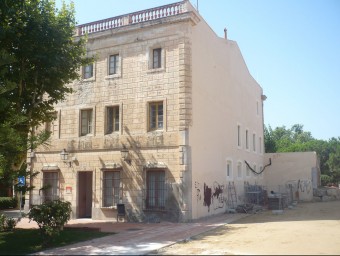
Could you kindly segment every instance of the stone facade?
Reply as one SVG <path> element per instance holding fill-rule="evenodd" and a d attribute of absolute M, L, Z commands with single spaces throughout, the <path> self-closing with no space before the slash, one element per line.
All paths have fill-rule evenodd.
<path fill-rule="evenodd" d="M 94 219 L 111 219 L 116 217 L 116 203 L 124 203 L 130 221 L 186 221 L 223 212 L 228 208 L 228 190 L 233 183 L 236 188 L 237 194 L 235 203 L 244 201 L 244 181 L 263 185 L 263 176 L 250 173 L 246 168 L 245 159 L 257 170 L 263 169 L 263 132 L 262 89 L 250 75 L 236 43 L 226 38 L 219 38 L 187 0 L 174 4 L 84 25 L 78 27 L 76 39 L 88 32 L 87 52 L 89 56 L 95 56 L 91 78 L 77 80 L 69 85 L 74 91 L 65 101 L 55 106 L 57 119 L 46 127 L 52 131 L 50 147 L 37 149 L 31 163 L 31 170 L 40 171 L 39 175 L 30 182 L 37 188 L 30 195 L 30 205 L 41 203 L 49 194 L 72 202 L 73 218 L 90 217 Z M 118 122 L 116 131 L 108 133 L 108 107 L 115 107 Z M 117 55 L 118 65 L 114 75 L 108 74 L 111 55 Z M 155 104 L 158 128 L 152 129 L 152 104 Z M 104 191 L 109 186 L 115 202 L 107 204 Z M 155 68 L 155 54 L 160 54 L 160 67 Z M 43 187 L 53 179 L 55 190 Z M 106 185 L 108 173 L 118 176 L 109 180 L 112 185 Z M 68 159 L 61 160 L 61 152 L 64 148 Z M 128 149 L 128 158 L 123 159 L 121 153 Z M 82 129 L 89 131 L 82 136 Z M 84 77 L 84 69 L 79 72 Z"/>

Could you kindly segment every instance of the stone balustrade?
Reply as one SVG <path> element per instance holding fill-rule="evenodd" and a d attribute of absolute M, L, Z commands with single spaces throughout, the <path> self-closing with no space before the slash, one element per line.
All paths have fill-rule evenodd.
<path fill-rule="evenodd" d="M 139 23 L 143 22 L 172 16 L 187 12 L 186 5 L 187 0 L 175 3 L 158 7 L 123 15 L 84 24 L 77 26 L 77 36 L 81 36 L 87 34 L 103 31 L 120 27 Z"/>

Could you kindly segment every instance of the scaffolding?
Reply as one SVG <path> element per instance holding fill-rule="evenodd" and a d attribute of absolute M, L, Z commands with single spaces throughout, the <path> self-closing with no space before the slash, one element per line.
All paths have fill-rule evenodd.
<path fill-rule="evenodd" d="M 245 203 L 250 204 L 260 205 L 263 206 L 267 204 L 267 191 L 264 186 L 258 185 L 257 184 L 251 185 L 247 182 L 244 183 L 245 199 Z"/>

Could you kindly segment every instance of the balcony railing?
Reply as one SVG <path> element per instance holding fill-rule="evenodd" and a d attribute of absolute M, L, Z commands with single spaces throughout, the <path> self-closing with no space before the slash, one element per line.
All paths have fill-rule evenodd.
<path fill-rule="evenodd" d="M 89 23 L 77 26 L 77 35 L 79 36 L 83 35 L 107 30 L 133 24 L 141 23 L 147 21 L 173 16 L 183 13 L 187 12 L 186 4 L 187 0 L 175 3 L 145 10 L 124 15 L 110 18 Z"/>

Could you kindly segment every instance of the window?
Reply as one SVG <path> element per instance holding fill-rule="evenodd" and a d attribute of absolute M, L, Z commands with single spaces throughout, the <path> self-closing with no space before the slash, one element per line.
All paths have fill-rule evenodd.
<path fill-rule="evenodd" d="M 58 112 L 55 111 L 53 114 L 53 119 L 54 120 L 45 122 L 45 130 L 46 132 L 50 132 L 51 134 L 55 134 L 53 133 L 55 132 L 57 128 L 56 121 Z"/>
<path fill-rule="evenodd" d="M 232 176 L 232 162 L 231 161 L 227 161 L 227 165 L 226 169 L 227 167 L 226 173 L 227 171 L 227 178 L 232 178 L 233 174 Z"/>
<path fill-rule="evenodd" d="M 254 173 L 257 172 L 257 167 L 254 163 L 253 169 L 255 172 L 253 172 L 252 172 L 254 177 L 257 177 L 257 175 L 258 174 Z"/>
<path fill-rule="evenodd" d="M 256 152 L 256 136 L 254 132 L 253 135 L 253 151 Z"/>
<path fill-rule="evenodd" d="M 86 134 L 91 134 L 93 131 L 92 117 L 93 113 L 92 109 L 89 109 L 85 110 L 81 110 L 81 136 L 88 135 Z"/>
<path fill-rule="evenodd" d="M 246 142 L 246 148 L 248 151 L 249 147 L 249 140 L 248 136 L 249 138 L 249 133 L 247 129 L 246 132 L 245 136 Z"/>
<path fill-rule="evenodd" d="M 241 134 L 240 131 L 241 133 L 241 128 L 239 124 L 237 127 L 237 143 L 238 147 L 241 147 Z"/>
<path fill-rule="evenodd" d="M 242 163 L 240 162 L 238 162 L 237 169 L 237 176 L 238 178 L 242 178 Z"/>
<path fill-rule="evenodd" d="M 109 207 L 116 206 L 117 203 L 119 203 L 120 197 L 120 171 L 104 171 L 103 174 L 103 207 Z"/>
<path fill-rule="evenodd" d="M 45 189 L 42 189 L 43 193 L 43 202 L 55 200 L 59 199 L 59 180 L 58 173 L 57 171 L 53 172 L 49 172 L 43 172 L 43 188 Z"/>
<path fill-rule="evenodd" d="M 108 134 L 119 131 L 120 129 L 119 109 L 119 106 L 112 106 L 106 108 L 106 134 Z"/>
<path fill-rule="evenodd" d="M 147 171 L 147 182 L 146 187 L 147 185 L 146 198 L 146 208 L 149 209 L 164 209 L 165 207 L 166 188 L 165 179 L 165 172 L 163 171 L 157 171 L 149 170 L 151 171 Z"/>
<path fill-rule="evenodd" d="M 112 54 L 109 58 L 109 75 L 113 75 L 118 73 L 119 63 L 119 55 L 117 54 L 113 55 Z"/>
<path fill-rule="evenodd" d="M 262 153 L 262 139 L 263 138 L 259 137 L 259 152 Z"/>
<path fill-rule="evenodd" d="M 149 104 L 149 130 L 152 130 L 163 129 L 163 102 L 153 102 Z"/>
<path fill-rule="evenodd" d="M 246 165 L 246 177 L 250 177 L 250 167 L 249 169 L 248 165 Z"/>
<path fill-rule="evenodd" d="M 83 77 L 84 79 L 88 79 L 92 77 L 93 77 L 93 63 L 90 64 L 83 67 Z"/>
<path fill-rule="evenodd" d="M 158 49 L 153 49 L 153 69 L 161 68 L 162 65 L 161 64 L 162 58 L 161 57 L 162 49 L 160 48 L 156 48 Z"/>

